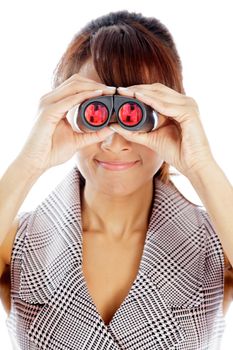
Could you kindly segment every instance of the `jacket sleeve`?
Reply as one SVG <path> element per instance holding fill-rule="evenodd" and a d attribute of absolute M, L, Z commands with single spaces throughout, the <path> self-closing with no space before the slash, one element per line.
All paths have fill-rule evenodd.
<path fill-rule="evenodd" d="M 206 249 L 205 268 L 203 288 L 204 289 L 206 310 L 206 323 L 212 330 L 211 338 L 214 344 L 215 338 L 217 345 L 217 340 L 221 342 L 220 334 L 223 334 L 226 326 L 226 323 L 224 315 L 224 277 L 225 279 L 224 270 L 224 253 L 222 245 L 220 240 L 209 215 L 206 211 L 202 209 L 203 221 L 203 226 L 206 237 Z M 219 325 L 218 332 L 215 327 L 217 323 Z"/>
<path fill-rule="evenodd" d="M 205 269 L 205 274 L 204 281 L 205 291 L 210 298 L 212 305 L 219 303 L 222 303 L 224 296 L 224 253 L 222 245 L 217 233 L 214 228 L 209 215 L 206 211 L 202 211 L 204 218 L 203 224 L 205 232 L 206 238 L 206 246 Z"/>
<path fill-rule="evenodd" d="M 11 295 L 14 296 L 16 295 L 18 290 L 21 270 L 21 262 L 22 254 L 28 223 L 30 217 L 32 212 L 28 212 L 24 211 L 17 215 L 17 217 L 19 221 L 17 230 L 15 236 L 12 248 L 11 257 L 10 269 L 11 277 Z"/>
<path fill-rule="evenodd" d="M 210 217 L 208 213 L 204 210 L 202 210 L 202 213 L 204 217 L 204 224 L 206 236 L 206 258 L 209 259 L 220 259 L 220 262 L 224 264 L 224 253 L 222 245 L 217 233 L 214 228 Z"/>

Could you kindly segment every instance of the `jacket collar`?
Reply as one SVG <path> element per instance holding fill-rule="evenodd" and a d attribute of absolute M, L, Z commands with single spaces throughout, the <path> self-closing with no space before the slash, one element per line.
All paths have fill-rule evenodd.
<path fill-rule="evenodd" d="M 121 340 L 123 346 L 124 341 L 127 337 L 129 324 L 134 322 L 140 303 L 135 304 L 136 300 L 143 298 L 143 308 L 141 312 L 152 326 L 152 331 L 145 333 L 145 340 L 157 338 L 161 342 L 161 336 L 165 336 L 170 348 L 184 339 L 185 333 L 180 326 L 172 310 L 177 307 L 190 308 L 197 306 L 202 302 L 204 297 L 202 287 L 205 257 L 205 238 L 203 225 L 197 212 L 197 207 L 185 199 L 172 182 L 166 185 L 154 176 L 154 194 L 152 210 L 141 261 L 137 277 L 132 286 L 128 295 L 115 314 L 109 326 L 105 326 L 89 294 L 82 272 L 82 227 L 80 189 L 84 185 L 84 181 L 76 165 L 35 210 L 30 217 L 28 223 L 22 257 L 22 267 L 20 279 L 19 297 L 28 303 L 47 304 L 45 313 L 42 309 L 31 326 L 29 335 L 33 341 L 38 342 L 37 331 L 42 329 L 46 324 L 45 314 L 53 320 L 54 315 L 52 307 L 59 293 L 70 285 L 70 295 L 73 287 L 73 292 L 89 301 L 90 308 L 89 312 L 93 314 L 93 325 L 100 324 L 114 345 L 113 349 L 119 349 L 108 332 L 110 328 L 113 334 Z M 172 322 L 169 329 L 158 331 L 153 323 L 157 320 Z M 81 309 L 77 306 L 76 313 Z"/>

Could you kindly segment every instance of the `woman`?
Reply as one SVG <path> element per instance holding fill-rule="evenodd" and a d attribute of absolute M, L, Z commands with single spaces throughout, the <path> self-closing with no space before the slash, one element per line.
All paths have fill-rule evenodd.
<path fill-rule="evenodd" d="M 10 334 L 20 349 L 218 349 L 224 329 L 223 306 L 224 270 L 233 264 L 232 218 L 233 202 L 233 188 L 212 155 L 201 121 L 197 104 L 193 98 L 186 96 L 182 83 L 182 67 L 172 36 L 157 19 L 144 17 L 140 14 L 119 11 L 100 17 L 87 24 L 72 40 L 57 67 L 52 91 L 42 96 L 38 109 L 38 118 L 22 150 L 3 176 L 0 183 L 1 205 L 1 270 L 10 269 L 11 278 L 9 312 L 7 323 Z M 89 98 L 115 94 L 135 98 L 154 109 L 159 116 L 157 128 L 149 132 L 124 130 L 116 121 L 114 113 L 108 126 L 98 131 L 80 133 L 73 131 L 66 113 Z M 62 181 L 34 211 L 16 214 L 34 183 L 47 170 L 70 159 L 75 154 L 76 164 Z M 169 168 L 170 164 L 189 179 L 204 205 L 207 211 L 191 203 L 179 192 L 170 179 Z M 229 286 L 227 297 L 232 293 Z"/>

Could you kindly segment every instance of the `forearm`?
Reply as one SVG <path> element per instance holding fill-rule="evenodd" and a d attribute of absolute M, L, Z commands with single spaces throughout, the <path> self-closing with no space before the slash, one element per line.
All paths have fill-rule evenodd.
<path fill-rule="evenodd" d="M 30 166 L 25 164 L 21 162 L 19 158 L 16 158 L 8 167 L 6 171 L 2 176 L 0 180 L 0 248 L 20 208 L 31 188 L 40 176 L 41 174 L 33 170 Z"/>
<path fill-rule="evenodd" d="M 213 160 L 202 169 L 195 173 L 195 172 L 188 176 L 188 178 L 198 195 L 211 219 L 216 232 L 222 244 L 224 250 L 232 266 L 233 266 L 233 187 L 222 170 L 217 163 Z"/>

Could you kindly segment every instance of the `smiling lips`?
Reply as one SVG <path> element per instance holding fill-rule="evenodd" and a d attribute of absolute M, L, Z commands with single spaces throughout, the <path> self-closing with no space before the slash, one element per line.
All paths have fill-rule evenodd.
<path fill-rule="evenodd" d="M 124 170 L 132 167 L 139 162 L 138 160 L 133 162 L 127 162 L 127 163 L 116 161 L 118 162 L 104 162 L 96 160 L 97 164 L 102 167 L 109 170 Z"/>

